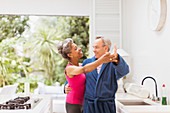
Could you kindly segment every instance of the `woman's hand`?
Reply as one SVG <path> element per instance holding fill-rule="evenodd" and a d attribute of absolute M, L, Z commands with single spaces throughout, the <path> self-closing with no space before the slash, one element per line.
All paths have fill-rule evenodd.
<path fill-rule="evenodd" d="M 117 52 L 117 48 L 115 44 L 114 49 L 114 53 L 110 54 L 112 53 L 106 52 L 101 58 L 103 63 L 114 62 L 117 64 L 119 63 L 119 58 Z"/>

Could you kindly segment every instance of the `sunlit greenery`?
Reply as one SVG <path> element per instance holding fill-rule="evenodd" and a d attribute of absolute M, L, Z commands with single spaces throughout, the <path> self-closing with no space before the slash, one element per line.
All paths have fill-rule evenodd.
<path fill-rule="evenodd" d="M 39 58 L 36 63 L 36 61 L 32 61 L 44 69 L 46 77 L 45 81 L 45 84 L 50 85 L 54 83 L 55 82 L 60 82 L 60 84 L 62 84 L 66 81 L 64 70 L 65 72 L 65 66 L 67 65 L 67 61 L 62 58 L 61 55 L 58 54 L 56 50 L 57 44 L 60 41 L 62 41 L 67 38 L 72 38 L 76 44 L 82 48 L 82 52 L 85 54 L 83 58 L 79 61 L 81 62 L 85 59 L 86 59 L 88 55 L 89 37 L 89 18 L 87 17 L 51 17 L 49 20 L 49 17 L 42 17 L 37 20 L 37 25 L 35 29 L 37 31 L 32 34 L 28 33 L 30 34 L 29 39 L 27 42 L 30 47 L 32 47 L 32 51 L 31 56 L 32 54 L 33 59 Z"/>
<path fill-rule="evenodd" d="M 62 33 L 61 38 L 62 36 L 61 40 L 63 40 L 67 38 L 72 38 L 76 44 L 80 47 L 81 47 L 83 54 L 84 52 L 84 56 L 81 60 L 80 58 L 80 63 L 82 63 L 84 59 L 86 59 L 87 58 L 89 53 L 88 54 L 89 48 L 89 18 L 87 17 L 68 17 L 64 18 L 62 17 L 58 17 L 58 20 L 60 24 L 58 24 L 59 31 L 62 32 L 61 35 Z M 62 61 L 60 57 L 57 57 L 57 61 L 56 74 L 56 81 L 60 81 L 60 83 L 64 83 L 66 79 L 65 80 L 65 76 L 64 69 L 68 62 L 62 59 Z"/>
<path fill-rule="evenodd" d="M 51 85 L 56 82 L 60 82 L 62 85 L 66 80 L 64 71 L 66 64 L 67 66 L 67 61 L 62 58 L 57 52 L 57 45 L 59 41 L 62 41 L 67 38 L 72 38 L 76 44 L 82 48 L 82 52 L 84 53 L 84 58 L 80 59 L 80 63 L 87 58 L 88 54 L 89 38 L 89 17 L 66 17 L 44 16 L 39 16 L 35 23 L 31 24 L 30 20 L 33 16 L 4 16 L 0 16 L 0 56 L 0 85 L 1 87 L 5 85 L 13 84 L 16 82 L 20 83 L 18 92 L 23 92 L 24 82 L 28 80 L 31 84 L 31 93 L 37 86 L 37 82 L 39 81 L 43 82 L 48 85 Z M 37 72 L 44 72 L 44 78 L 41 78 L 38 74 L 34 74 L 35 70 Z M 34 25 L 34 29 L 32 29 L 32 25 Z M 27 76 L 26 77 L 21 76 Z"/>
<path fill-rule="evenodd" d="M 29 26 L 27 22 L 28 22 L 29 18 L 29 16 L 12 16 L 2 15 L 4 16 L 0 16 L 0 41 L 4 40 L 2 39 L 17 37 L 21 37 L 23 33 L 26 29 L 29 29 Z"/>

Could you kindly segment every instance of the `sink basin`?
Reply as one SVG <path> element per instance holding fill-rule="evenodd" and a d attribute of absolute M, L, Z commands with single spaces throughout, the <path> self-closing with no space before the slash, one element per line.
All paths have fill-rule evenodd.
<path fill-rule="evenodd" d="M 152 105 L 141 100 L 118 100 L 119 102 L 125 106 L 132 106 L 145 105 Z"/>

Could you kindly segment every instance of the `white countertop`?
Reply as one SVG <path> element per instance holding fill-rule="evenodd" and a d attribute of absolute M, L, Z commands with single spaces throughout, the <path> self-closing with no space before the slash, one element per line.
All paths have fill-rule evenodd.
<path fill-rule="evenodd" d="M 125 93 L 117 93 L 116 96 L 116 101 L 117 113 L 170 113 L 170 105 L 162 105 L 159 103 L 154 102 L 149 99 L 145 99 L 137 97 L 136 96 Z M 136 101 L 141 100 L 145 102 L 152 104 L 150 105 L 143 105 L 127 106 L 127 105 L 125 106 L 118 101 L 120 100 L 131 100 L 135 101 L 136 99 Z"/>
<path fill-rule="evenodd" d="M 149 99 L 143 99 L 133 95 L 125 93 L 116 93 L 116 101 L 117 113 L 170 113 L 170 105 L 163 106 L 158 103 L 156 103 L 152 101 Z M 42 100 L 34 109 L 30 110 L 3 110 L 1 111 L 0 109 L 0 113 L 49 113 L 53 111 L 65 113 L 65 101 L 66 95 L 65 95 L 61 94 L 63 95 L 58 95 L 52 98 L 48 95 L 31 95 L 35 97 L 43 98 L 43 102 Z M 121 104 L 118 100 L 142 100 L 146 102 L 150 103 L 153 105 L 149 105 L 141 106 L 143 105 L 131 106 L 125 106 Z M 1 95 L 0 98 L 0 102 L 3 102 L 10 99 L 11 98 L 15 98 L 10 96 L 5 95 Z"/>
<path fill-rule="evenodd" d="M 170 113 L 170 105 L 163 106 L 158 103 L 156 103 L 150 100 L 151 99 L 146 99 L 140 98 L 136 96 L 126 93 L 116 93 L 116 99 L 117 113 Z M 58 95 L 54 98 L 53 99 L 53 111 L 56 112 L 66 113 L 65 108 L 65 101 L 66 95 L 61 94 L 63 95 Z M 141 106 L 143 105 L 133 106 L 125 106 L 121 104 L 120 104 L 118 100 L 135 100 L 133 101 L 139 100 L 143 100 L 143 101 L 151 104 L 153 105 L 147 105 Z"/>
<path fill-rule="evenodd" d="M 39 98 L 43 99 L 32 109 L 26 110 L 0 110 L 0 113 L 51 113 L 52 111 L 52 100 L 51 96 L 47 95 L 30 95 L 18 94 L 16 95 L 12 95 L 14 96 L 8 95 L 0 95 L 0 103 L 2 103 L 14 98 L 20 96 L 30 96 L 32 98 Z"/>
<path fill-rule="evenodd" d="M 66 97 L 66 94 L 57 94 L 59 95 L 55 95 L 53 98 L 53 103 L 52 101 L 53 105 L 52 104 L 53 108 L 52 107 L 53 111 L 53 112 L 58 113 L 66 113 L 66 109 L 65 107 L 66 99 L 65 101 Z"/>

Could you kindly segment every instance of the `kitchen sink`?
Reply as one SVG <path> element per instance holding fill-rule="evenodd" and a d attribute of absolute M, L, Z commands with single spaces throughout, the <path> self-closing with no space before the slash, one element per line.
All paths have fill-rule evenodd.
<path fill-rule="evenodd" d="M 118 100 L 119 102 L 125 106 L 132 106 L 145 105 L 152 105 L 141 100 Z"/>

